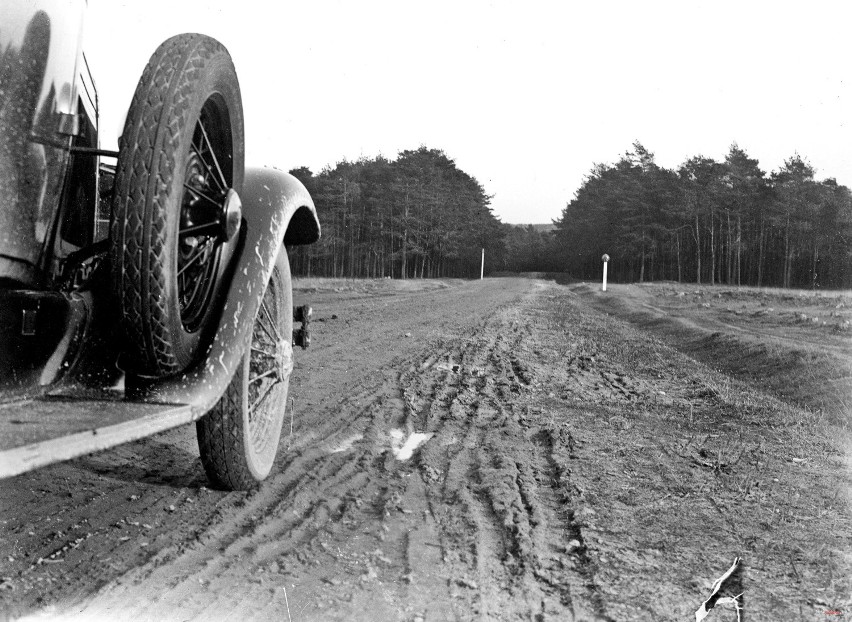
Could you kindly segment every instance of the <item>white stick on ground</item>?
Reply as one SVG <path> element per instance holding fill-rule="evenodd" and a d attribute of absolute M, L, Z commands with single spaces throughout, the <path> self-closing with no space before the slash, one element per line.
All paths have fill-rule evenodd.
<path fill-rule="evenodd" d="M 287 610 L 288 616 L 288 622 L 292 622 L 292 619 L 290 613 L 288 596 L 287 595 L 286 586 L 287 585 L 283 586 L 285 598 L 285 602 Z"/>

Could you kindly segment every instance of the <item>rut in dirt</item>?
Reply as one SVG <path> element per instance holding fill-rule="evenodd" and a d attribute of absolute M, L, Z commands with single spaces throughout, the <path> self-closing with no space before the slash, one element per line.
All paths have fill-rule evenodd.
<path fill-rule="evenodd" d="M 690 619 L 734 554 L 748 560 L 750 619 L 822 619 L 825 609 L 837 606 L 848 568 L 848 514 L 836 491 L 849 490 L 830 444 L 810 435 L 806 414 L 677 352 L 659 339 L 601 311 L 571 290 L 546 282 L 507 280 L 436 287 L 427 292 L 318 292 L 315 342 L 294 376 L 293 435 L 286 429 L 274 476 L 249 495 L 205 489 L 191 430 L 180 430 L 32 473 L 0 486 L 0 503 L 9 503 L 0 534 L 9 563 L 0 576 L 0 605 L 15 615 L 40 610 L 89 619 L 183 620 L 264 619 L 430 622 L 436 620 L 669 620 Z M 399 449 L 412 437 L 424 442 L 408 458 Z M 818 601 L 801 586 L 819 585 Z"/>
<path fill-rule="evenodd" d="M 123 577 L 83 611 L 89 614 L 121 613 L 154 620 L 180 610 L 185 620 L 238 615 L 251 618 L 289 611 L 303 620 L 432 619 L 608 619 L 594 586 L 593 569 L 573 508 L 574 494 L 567 465 L 554 455 L 573 443 L 568 426 L 555 421 L 543 424 L 530 413 L 531 395 L 537 391 L 534 353 L 528 351 L 536 292 L 502 305 L 456 333 L 432 338 L 426 346 L 394 359 L 393 365 L 362 376 L 348 386 L 346 397 L 333 393 L 311 405 L 313 425 L 301 434 L 276 475 L 260 490 L 227 510 L 228 520 L 211 519 L 195 543 L 163 551 L 157 559 Z M 397 460 L 392 449 L 413 433 L 432 435 L 409 461 Z M 232 586 L 242 584 L 240 598 L 234 598 Z M 152 591 L 150 586 L 168 586 L 164 591 Z"/>
<path fill-rule="evenodd" d="M 540 427 L 531 420 L 528 393 L 534 374 L 525 344 L 531 340 L 530 316 L 532 305 L 523 303 L 500 311 L 476 330 L 459 349 L 448 350 L 400 376 L 409 409 L 408 425 L 435 434 L 433 440 L 423 451 L 420 462 L 430 510 L 440 528 L 443 560 L 458 584 L 472 588 L 458 614 L 469 611 L 491 620 L 529 614 L 547 616 L 603 617 L 603 603 L 594 589 L 592 573 L 579 525 L 574 520 L 570 473 L 554 459 L 553 446 L 570 447 L 573 442 L 567 426 L 554 423 Z"/>

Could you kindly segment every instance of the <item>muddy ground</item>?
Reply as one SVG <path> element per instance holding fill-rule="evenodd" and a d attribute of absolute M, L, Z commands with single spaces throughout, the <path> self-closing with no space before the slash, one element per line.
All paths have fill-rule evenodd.
<path fill-rule="evenodd" d="M 363 282 L 308 280 L 297 282 L 296 301 L 315 306 L 314 345 L 298 357 L 285 433 L 273 476 L 251 494 L 207 489 L 192 426 L 0 482 L 0 604 L 4 618 L 130 620 L 688 620 L 736 555 L 744 558 L 748 620 L 834 620 L 852 617 L 852 469 L 849 416 L 852 405 L 852 294 L 819 295 L 669 284 L 614 286 L 604 295 L 594 285 L 514 278 L 479 281 Z M 715 609 L 707 620 L 734 620 L 733 609 Z M 401 447 L 416 432 L 419 448 Z"/>

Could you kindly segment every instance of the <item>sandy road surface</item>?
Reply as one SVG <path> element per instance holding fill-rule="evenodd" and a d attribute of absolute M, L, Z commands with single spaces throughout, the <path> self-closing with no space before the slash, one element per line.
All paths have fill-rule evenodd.
<path fill-rule="evenodd" d="M 486 280 L 296 293 L 315 307 L 314 346 L 300 357 L 290 391 L 295 399 L 292 437 L 287 426 L 275 474 L 253 494 L 207 490 L 191 427 L 0 482 L 0 602 L 5 614 L 87 619 L 214 620 L 687 620 L 736 553 L 748 558 L 750 620 L 824 619 L 829 607 L 844 608 L 850 557 L 850 522 L 846 499 L 836 493 L 850 483 L 836 448 L 816 439 L 805 444 L 783 424 L 798 416 L 792 407 L 730 380 L 723 391 L 706 368 L 619 319 L 595 311 L 582 296 L 552 282 L 515 279 Z M 407 459 L 398 450 L 415 432 L 428 440 Z M 832 524 L 815 550 L 811 525 Z"/>

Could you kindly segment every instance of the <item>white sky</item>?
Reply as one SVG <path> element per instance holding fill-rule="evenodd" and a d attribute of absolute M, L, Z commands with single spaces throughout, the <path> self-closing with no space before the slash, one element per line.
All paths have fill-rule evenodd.
<path fill-rule="evenodd" d="M 424 2 L 301 0 L 294 2 L 247 0 L 89 0 L 85 48 L 100 92 L 103 147 L 112 149 L 135 86 L 152 51 L 167 37 L 182 32 L 201 32 L 222 40 L 233 56 L 244 97 L 247 162 L 289 169 L 305 164 L 315 172 L 340 160 L 396 154 L 423 145 L 441 149 L 494 196 L 491 206 L 504 223 L 545 223 L 557 218 L 595 162 L 615 162 L 637 139 L 657 155 L 657 163 L 672 168 L 698 153 L 721 161 L 734 140 L 769 173 L 796 151 L 817 168 L 817 179 L 832 177 L 852 187 L 852 6 L 844 2 L 754 2 L 718 0 L 707 2 L 506 2 L 465 0 Z"/>

